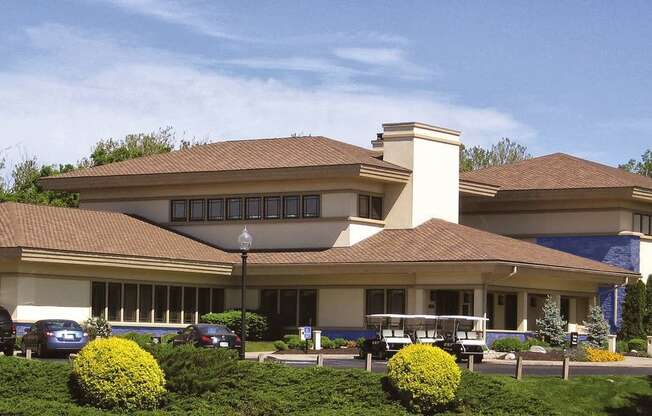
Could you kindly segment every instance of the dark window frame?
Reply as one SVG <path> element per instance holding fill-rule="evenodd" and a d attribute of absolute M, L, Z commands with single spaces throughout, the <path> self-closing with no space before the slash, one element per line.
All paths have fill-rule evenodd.
<path fill-rule="evenodd" d="M 283 208 L 283 200 L 281 196 L 267 196 L 263 198 L 263 207 L 264 213 L 263 215 L 265 219 L 278 219 L 282 218 Z M 278 205 L 278 214 L 275 216 L 270 216 L 268 210 L 268 201 L 277 201 Z"/>
<path fill-rule="evenodd" d="M 261 197 L 255 196 L 251 197 L 244 197 L 244 218 L 248 220 L 261 220 L 263 217 L 263 209 L 262 205 L 263 201 Z M 258 205 L 257 214 L 250 216 L 249 210 L 251 201 L 257 201 Z"/>
<path fill-rule="evenodd" d="M 370 203 L 371 199 L 370 195 L 364 194 L 358 194 L 358 217 L 363 218 L 370 218 Z M 363 208 L 366 209 L 366 214 L 364 211 L 363 213 Z M 366 200 L 365 204 L 361 201 Z"/>
<path fill-rule="evenodd" d="M 182 199 L 174 199 L 176 200 L 171 200 L 170 205 L 170 218 L 171 222 L 184 222 L 188 221 L 188 200 Z M 175 205 L 178 203 L 183 203 L 184 205 L 184 215 L 183 217 L 179 216 L 175 216 L 176 212 L 175 211 Z"/>
<path fill-rule="evenodd" d="M 286 219 L 295 219 L 300 218 L 301 214 L 301 197 L 298 195 L 285 195 L 287 196 L 283 196 L 283 218 Z M 289 200 L 296 200 L 296 216 L 288 216 L 287 209 L 287 201 L 291 201 Z"/>
<path fill-rule="evenodd" d="M 188 203 L 188 215 L 189 221 L 205 221 L 206 217 L 206 200 L 204 199 L 191 199 Z M 201 202 L 201 218 L 194 218 L 193 215 L 193 203 L 198 203 L 196 202 Z"/>
<path fill-rule="evenodd" d="M 208 198 L 206 205 L 206 215 L 207 221 L 221 221 L 225 220 L 226 216 L 226 212 L 225 198 Z M 211 216 L 211 205 L 218 202 L 221 203 L 221 216 Z"/>
<path fill-rule="evenodd" d="M 243 216 L 243 198 L 241 197 L 228 197 L 230 198 L 226 198 L 226 219 L 229 220 L 242 220 Z M 239 215 L 236 217 L 231 215 L 230 202 L 233 201 L 238 201 L 239 209 Z"/>
<path fill-rule="evenodd" d="M 370 195 L 369 210 L 369 217 L 370 219 L 379 220 L 383 220 L 384 214 L 383 209 L 384 211 L 384 202 L 383 197 L 379 196 L 376 196 L 372 195 L 371 197 Z M 379 201 L 380 203 L 379 215 L 374 215 L 374 201 Z"/>
<path fill-rule="evenodd" d="M 633 213 L 633 222 L 632 231 L 641 233 L 648 236 L 652 236 L 652 214 Z M 647 218 L 647 227 L 642 226 Z"/>
<path fill-rule="evenodd" d="M 301 208 L 303 218 L 319 218 L 321 215 L 321 195 L 317 194 L 302 195 L 302 204 Z M 307 215 L 307 203 L 312 199 L 316 199 L 317 203 L 316 207 L 316 211 L 313 215 L 312 213 Z"/>

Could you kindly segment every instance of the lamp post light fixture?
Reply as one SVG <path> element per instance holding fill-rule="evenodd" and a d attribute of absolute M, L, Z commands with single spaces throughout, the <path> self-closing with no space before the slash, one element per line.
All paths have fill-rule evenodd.
<path fill-rule="evenodd" d="M 241 360 L 245 359 L 246 328 L 246 269 L 248 252 L 252 246 L 253 236 L 246 230 L 246 225 L 238 237 L 238 241 L 241 254 L 242 263 L 241 286 L 241 332 L 240 337 L 241 339 L 239 356 Z"/>

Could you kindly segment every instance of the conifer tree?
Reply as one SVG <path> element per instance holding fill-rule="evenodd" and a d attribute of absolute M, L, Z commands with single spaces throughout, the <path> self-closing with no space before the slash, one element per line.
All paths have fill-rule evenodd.
<path fill-rule="evenodd" d="M 618 335 L 621 340 L 628 340 L 636 338 L 645 338 L 645 332 L 646 304 L 646 286 L 640 279 L 635 283 L 627 285 L 625 298 L 623 303 L 621 327 Z"/>
<path fill-rule="evenodd" d="M 604 348 L 608 341 L 609 329 L 609 325 L 604 316 L 600 306 L 592 306 L 589 311 L 588 321 L 584 321 L 583 324 L 586 328 L 588 333 L 586 342 L 592 347 L 599 348 Z"/>
<path fill-rule="evenodd" d="M 543 317 L 536 320 L 537 329 L 536 331 L 537 337 L 547 342 L 552 346 L 561 346 L 565 343 L 566 337 L 566 330 L 567 322 L 562 319 L 559 306 L 554 301 L 550 295 L 548 295 L 543 306 Z"/>

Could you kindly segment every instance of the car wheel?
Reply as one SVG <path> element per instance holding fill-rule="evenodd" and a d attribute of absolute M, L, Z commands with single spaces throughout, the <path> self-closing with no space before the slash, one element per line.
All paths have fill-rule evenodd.
<path fill-rule="evenodd" d="M 47 350 L 40 341 L 37 346 L 37 350 L 36 355 L 40 358 L 45 358 L 47 354 Z"/>
<path fill-rule="evenodd" d="M 13 356 L 14 346 L 12 345 L 10 345 L 6 347 L 3 352 L 5 356 Z"/>

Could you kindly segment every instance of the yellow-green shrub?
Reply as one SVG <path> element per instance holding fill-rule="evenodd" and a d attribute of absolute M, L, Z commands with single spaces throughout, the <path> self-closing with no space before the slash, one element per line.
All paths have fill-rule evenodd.
<path fill-rule="evenodd" d="M 156 407 L 165 391 L 165 380 L 163 372 L 151 354 L 143 350 L 134 341 L 112 337 L 104 339 L 96 339 L 83 348 L 73 363 L 73 374 L 78 388 L 81 401 L 97 407 L 110 409 L 115 408 L 126 410 L 145 409 L 151 409 Z"/>
<path fill-rule="evenodd" d="M 588 361 L 593 362 L 602 362 L 623 361 L 624 357 L 622 354 L 610 352 L 606 350 L 591 347 L 587 347 L 585 350 L 586 357 Z"/>
<path fill-rule="evenodd" d="M 388 378 L 391 384 L 395 388 L 406 405 L 410 408 L 422 413 L 431 413 L 453 401 L 460 383 L 461 372 L 453 356 L 439 348 L 423 344 L 414 344 L 403 348 L 390 359 L 387 366 Z"/>

